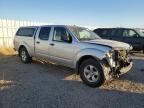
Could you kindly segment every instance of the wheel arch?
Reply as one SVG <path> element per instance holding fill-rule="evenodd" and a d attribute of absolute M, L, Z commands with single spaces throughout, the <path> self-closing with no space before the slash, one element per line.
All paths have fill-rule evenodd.
<path fill-rule="evenodd" d="M 108 50 L 104 51 L 93 48 L 87 48 L 89 49 L 85 49 L 81 51 L 75 56 L 74 63 L 74 68 L 75 68 L 77 73 L 79 73 L 79 67 L 83 60 L 85 60 L 91 58 L 96 60 L 97 61 L 101 61 L 104 57 L 105 59 L 105 55 L 107 51 Z"/>
<path fill-rule="evenodd" d="M 19 53 L 21 48 L 25 48 L 30 56 L 32 56 L 30 48 L 25 44 L 20 44 L 18 48 L 18 54 L 21 54 Z"/>
<path fill-rule="evenodd" d="M 85 55 L 79 58 L 79 59 L 76 63 L 76 70 L 77 74 L 79 74 L 79 70 L 81 63 L 85 60 L 89 59 L 93 59 L 97 61 L 101 60 L 97 57 L 90 55 Z"/>
<path fill-rule="evenodd" d="M 20 51 L 23 47 L 24 48 L 26 47 L 24 45 L 20 45 L 18 49 L 18 54 L 20 57 Z"/>

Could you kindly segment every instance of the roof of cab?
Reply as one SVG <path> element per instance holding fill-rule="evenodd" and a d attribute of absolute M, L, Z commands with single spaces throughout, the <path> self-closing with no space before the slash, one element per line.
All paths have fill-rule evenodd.
<path fill-rule="evenodd" d="M 23 26 L 19 28 L 32 28 L 45 27 L 79 27 L 81 26 L 73 25 L 42 25 L 38 26 Z M 80 28 L 84 28 L 86 27 L 82 27 Z"/>
<path fill-rule="evenodd" d="M 117 27 L 115 28 L 96 28 L 99 29 L 136 29 L 134 28 L 127 28 L 121 27 Z M 95 28 L 95 30 L 96 30 L 96 29 Z"/>
<path fill-rule="evenodd" d="M 20 26 L 22 27 L 18 27 L 21 28 L 36 28 L 40 26 Z"/>

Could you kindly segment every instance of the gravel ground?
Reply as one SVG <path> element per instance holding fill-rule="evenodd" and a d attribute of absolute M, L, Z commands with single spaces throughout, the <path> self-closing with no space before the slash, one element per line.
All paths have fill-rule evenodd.
<path fill-rule="evenodd" d="M 117 80 L 105 83 L 102 87 L 98 88 L 91 88 L 83 84 L 77 75 L 75 75 L 74 71 L 68 68 L 63 67 L 54 65 L 40 61 L 36 60 L 31 64 L 22 64 L 17 56 L 0 56 L 0 108 L 144 108 L 144 57 L 139 57 L 133 56 L 134 61 L 134 65 L 132 70 Z"/>

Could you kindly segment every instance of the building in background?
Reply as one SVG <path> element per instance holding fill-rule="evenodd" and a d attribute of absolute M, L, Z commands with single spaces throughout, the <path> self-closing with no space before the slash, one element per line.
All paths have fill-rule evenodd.
<path fill-rule="evenodd" d="M 4 19 L 0 19 L 0 48 L 7 47 L 13 47 L 13 42 L 14 36 L 18 28 L 22 26 L 36 26 L 43 25 L 47 25 L 48 23 L 37 22 L 33 21 L 23 21 L 19 20 L 21 21 L 17 20 L 12 20 Z"/>

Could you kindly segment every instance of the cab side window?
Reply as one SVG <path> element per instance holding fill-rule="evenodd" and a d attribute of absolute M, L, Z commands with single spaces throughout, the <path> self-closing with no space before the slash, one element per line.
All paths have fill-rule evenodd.
<path fill-rule="evenodd" d="M 110 35 L 110 36 L 114 37 L 118 35 L 116 35 L 117 33 L 117 29 L 112 29 Z"/>
<path fill-rule="evenodd" d="M 126 37 L 138 37 L 139 35 L 133 30 L 124 30 L 123 32 L 123 36 Z"/>
<path fill-rule="evenodd" d="M 113 37 L 121 37 L 122 33 L 122 30 L 120 29 L 112 29 L 111 34 L 109 34 Z"/>
<path fill-rule="evenodd" d="M 108 30 L 106 29 L 105 28 L 101 34 L 102 36 L 106 36 L 108 34 Z"/>
<path fill-rule="evenodd" d="M 69 33 L 65 28 L 61 27 L 55 27 L 54 30 L 53 37 L 53 41 L 64 42 L 72 43 L 70 42 L 72 42 L 72 38 Z"/>
<path fill-rule="evenodd" d="M 112 30 L 110 29 L 103 29 L 101 35 L 102 37 L 106 37 L 110 36 Z"/>
<path fill-rule="evenodd" d="M 49 38 L 50 33 L 51 29 L 51 27 L 42 27 L 39 34 L 39 38 L 42 40 L 48 40 Z"/>

